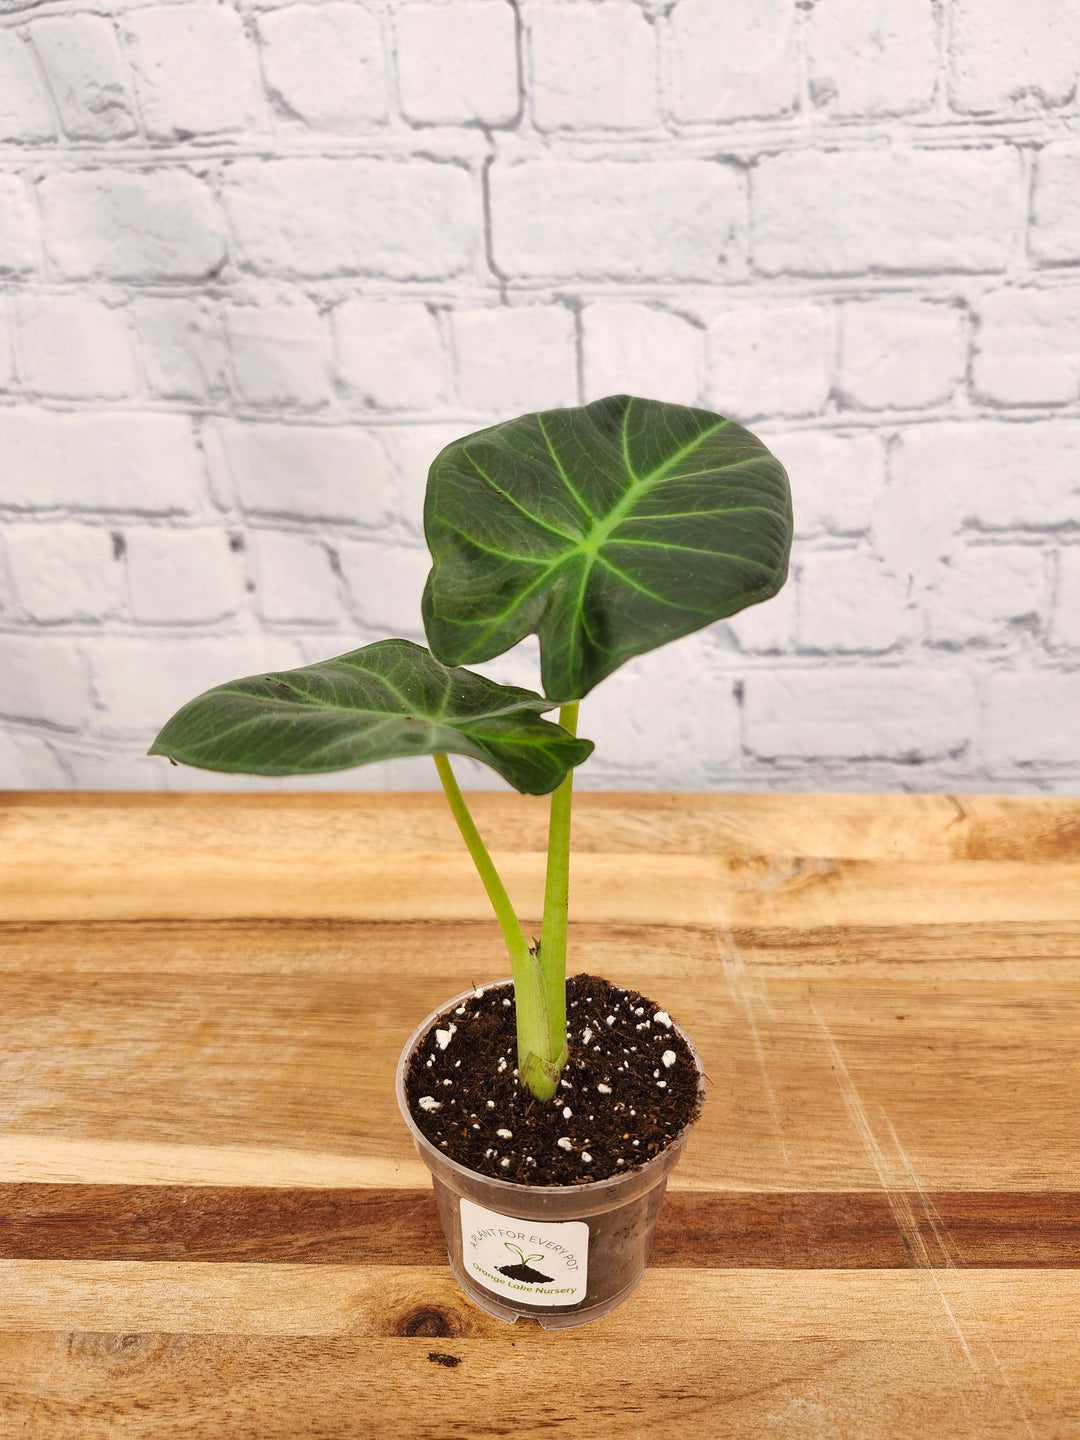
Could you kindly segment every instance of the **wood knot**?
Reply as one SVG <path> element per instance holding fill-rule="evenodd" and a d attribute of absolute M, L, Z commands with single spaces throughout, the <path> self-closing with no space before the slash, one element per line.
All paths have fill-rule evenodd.
<path fill-rule="evenodd" d="M 445 1338 L 460 1335 L 463 1329 L 460 1318 L 456 1315 L 430 1305 L 416 1308 L 400 1319 L 394 1331 L 396 1335 L 407 1337 Z"/>

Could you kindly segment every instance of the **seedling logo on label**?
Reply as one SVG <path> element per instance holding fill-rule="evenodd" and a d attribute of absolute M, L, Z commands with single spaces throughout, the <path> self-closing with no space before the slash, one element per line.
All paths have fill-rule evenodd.
<path fill-rule="evenodd" d="M 495 1295 L 533 1305 L 568 1305 L 583 1301 L 587 1287 L 588 1225 L 582 1221 L 552 1223 L 520 1219 L 488 1210 L 463 1198 L 460 1202 L 463 1262 L 471 1278 Z"/>

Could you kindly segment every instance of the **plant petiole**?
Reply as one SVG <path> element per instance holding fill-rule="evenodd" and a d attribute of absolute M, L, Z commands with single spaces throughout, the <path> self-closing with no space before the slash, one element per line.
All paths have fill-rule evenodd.
<path fill-rule="evenodd" d="M 551 1051 L 551 1028 L 546 990 L 539 959 L 527 942 L 506 890 L 480 835 L 457 782 L 448 755 L 437 753 L 433 758 L 451 810 L 490 900 L 506 944 L 514 983 L 519 1078 L 540 1099 L 549 1099 L 554 1095 L 564 1057 L 556 1069 L 555 1062 L 561 1051 Z M 565 992 L 562 1009 L 565 1015 Z"/>

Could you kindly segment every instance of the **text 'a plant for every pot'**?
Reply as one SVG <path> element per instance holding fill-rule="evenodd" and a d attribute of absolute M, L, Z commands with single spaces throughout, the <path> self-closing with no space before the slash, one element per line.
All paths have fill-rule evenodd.
<path fill-rule="evenodd" d="M 168 721 L 149 752 L 212 770 L 271 775 L 320 773 L 405 755 L 432 754 L 451 809 L 495 911 L 510 958 L 512 980 L 461 995 L 423 1022 L 402 1053 L 396 1082 L 403 1115 L 430 1170 L 453 1269 L 474 1301 L 506 1320 L 532 1314 L 548 1327 L 585 1323 L 621 1302 L 641 1277 L 666 1180 L 703 1102 L 703 1069 L 690 1040 L 656 1002 L 594 976 L 565 977 L 572 771 L 594 748 L 576 735 L 579 701 L 627 660 L 773 596 L 786 580 L 792 526 L 785 470 L 758 439 L 731 420 L 697 409 L 617 395 L 580 408 L 529 414 L 465 437 L 444 448 L 430 466 L 424 510 L 425 535 L 434 562 L 421 600 L 429 650 L 401 639 L 385 640 L 315 665 L 233 681 L 197 696 Z M 453 775 L 450 753 L 484 760 L 521 793 L 552 795 L 541 936 L 528 942 Z M 543 694 L 500 684 L 462 667 L 504 654 L 528 634 L 539 636 Z M 558 723 L 542 718 L 558 706 Z"/>

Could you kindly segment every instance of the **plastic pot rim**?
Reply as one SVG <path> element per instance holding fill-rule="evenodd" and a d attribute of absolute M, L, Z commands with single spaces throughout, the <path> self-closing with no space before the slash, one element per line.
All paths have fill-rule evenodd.
<path fill-rule="evenodd" d="M 698 1075 L 698 1106 L 680 1131 L 659 1153 L 646 1162 L 603 1180 L 580 1184 L 532 1185 L 498 1179 L 469 1168 L 452 1159 L 428 1139 L 419 1128 L 411 1112 L 405 1090 L 405 1077 L 409 1061 L 423 1036 L 436 1020 L 475 995 L 478 988 L 486 992 L 513 985 L 511 977 L 465 990 L 441 1005 L 427 1016 L 415 1029 L 402 1050 L 395 1073 L 395 1091 L 399 1109 L 425 1163 L 427 1151 L 454 1174 L 474 1183 L 478 1181 L 498 1194 L 521 1197 L 572 1193 L 585 1203 L 590 1195 L 605 1199 L 610 1192 L 625 1189 L 630 1181 L 639 1180 L 677 1155 L 701 1115 L 706 1093 L 706 1078 L 701 1058 L 694 1043 L 678 1023 L 672 1020 L 672 1030 L 678 1034 L 690 1050 Z M 609 1208 L 606 1203 L 595 1205 L 596 1211 Z"/>

